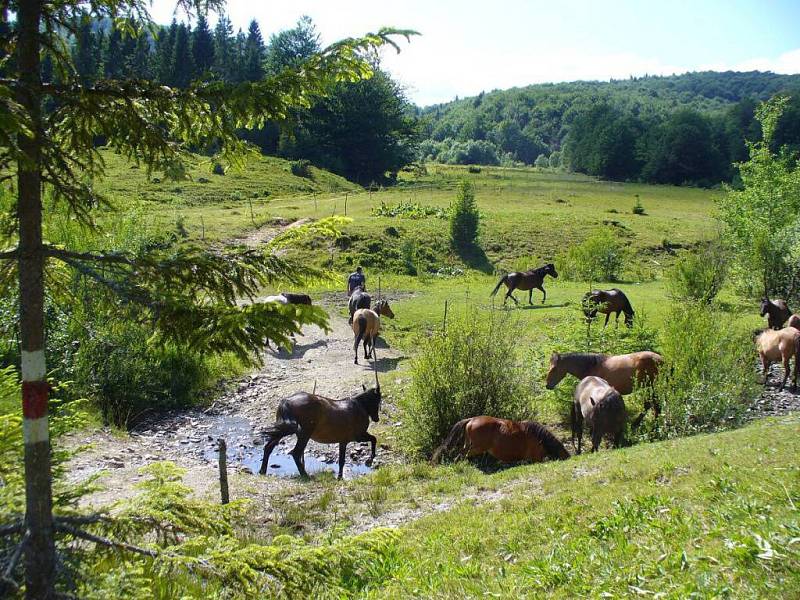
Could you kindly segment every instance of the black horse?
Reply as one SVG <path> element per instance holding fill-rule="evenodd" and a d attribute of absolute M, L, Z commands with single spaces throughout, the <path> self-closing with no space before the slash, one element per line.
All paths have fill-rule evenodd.
<path fill-rule="evenodd" d="M 625 324 L 629 327 L 633 326 L 634 311 L 626 295 L 619 288 L 613 288 L 608 290 L 593 290 L 585 294 L 583 298 L 583 310 L 587 320 L 592 320 L 600 313 L 606 315 L 604 327 L 608 325 L 609 318 L 611 313 L 615 313 L 615 322 L 618 322 L 619 314 L 624 312 L 625 318 Z"/>
<path fill-rule="evenodd" d="M 763 316 L 767 315 L 769 328 L 774 329 L 781 329 L 783 325 L 791 316 L 791 312 L 786 302 L 781 299 L 770 300 L 765 296 L 761 301 L 760 315 Z"/>
<path fill-rule="evenodd" d="M 544 304 L 546 297 L 546 292 L 542 285 L 546 274 L 555 278 L 559 277 L 553 263 L 549 263 L 541 267 L 525 272 L 515 272 L 509 273 L 502 277 L 490 295 L 495 296 L 501 285 L 505 284 L 508 289 L 504 299 L 504 305 L 509 297 L 518 305 L 518 300 L 511 294 L 515 289 L 519 289 L 523 291 L 529 291 L 529 304 L 532 304 L 532 295 L 533 289 L 537 289 L 543 292 L 542 304 Z"/>
<path fill-rule="evenodd" d="M 364 290 L 361 286 L 357 286 L 353 291 L 349 299 L 349 318 L 348 323 L 352 325 L 353 317 L 356 310 L 361 309 L 367 309 L 371 308 L 371 296 L 367 293 Z"/>

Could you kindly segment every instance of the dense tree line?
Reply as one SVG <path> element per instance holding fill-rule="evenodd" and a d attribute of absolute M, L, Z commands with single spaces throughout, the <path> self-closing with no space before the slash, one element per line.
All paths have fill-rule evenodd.
<path fill-rule="evenodd" d="M 199 15 L 194 25 L 174 20 L 169 26 L 158 28 L 154 35 L 135 38 L 125 35 L 109 21 L 83 19 L 70 41 L 73 60 L 82 82 L 88 85 L 105 78 L 153 79 L 165 85 L 182 88 L 197 80 L 215 80 L 230 83 L 257 82 L 297 66 L 322 49 L 314 23 L 307 17 L 302 17 L 294 28 L 274 34 L 266 42 L 257 21 L 251 21 L 247 30 L 235 32 L 229 19 L 222 14 L 212 30 L 204 15 Z M 339 83 L 331 95 L 308 109 L 297 109 L 292 115 L 293 127 L 280 129 L 272 122 L 257 130 L 241 131 L 241 137 L 258 146 L 266 153 L 292 158 L 304 158 L 361 183 L 377 182 L 391 176 L 416 157 L 418 132 L 415 117 L 402 89 L 375 63 L 375 77 L 354 83 Z"/>
<path fill-rule="evenodd" d="M 612 179 L 632 179 L 663 183 L 708 185 L 731 180 L 736 174 L 731 164 L 747 159 L 746 140 L 761 140 L 760 125 L 753 115 L 758 102 L 782 93 L 791 97 L 771 143 L 776 147 L 800 148 L 800 77 L 765 73 L 706 72 L 667 77 L 643 77 L 622 81 L 549 84 L 497 91 L 419 110 L 426 138 L 419 148 L 423 158 L 457 164 L 534 164 L 538 166 L 557 166 Z"/>

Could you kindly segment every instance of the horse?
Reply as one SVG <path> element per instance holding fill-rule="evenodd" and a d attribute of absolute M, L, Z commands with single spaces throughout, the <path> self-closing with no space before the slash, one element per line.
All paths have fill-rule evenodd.
<path fill-rule="evenodd" d="M 762 362 L 764 377 L 764 385 L 767 385 L 770 364 L 779 360 L 783 362 L 784 370 L 784 377 L 779 389 L 783 391 L 790 372 L 790 361 L 793 356 L 795 360 L 792 392 L 797 390 L 798 366 L 800 359 L 800 331 L 791 326 L 777 330 L 767 328 L 756 337 L 756 346 Z"/>
<path fill-rule="evenodd" d="M 439 448 L 433 453 L 431 462 L 436 465 L 446 453 L 455 459 L 480 455 L 487 452 L 502 463 L 511 463 L 520 461 L 541 462 L 548 458 L 562 460 L 569 458 L 569 454 L 559 440 L 541 424 L 531 421 L 515 421 L 487 416 L 478 416 L 460 420 L 453 427 Z"/>
<path fill-rule="evenodd" d="M 603 378 L 621 394 L 627 395 L 633 392 L 636 386 L 644 386 L 651 387 L 663 363 L 662 356 L 650 350 L 621 355 L 612 355 L 589 353 L 552 353 L 546 379 L 546 389 L 553 389 L 568 373 L 582 380 L 589 375 Z M 652 405 L 656 419 L 660 413 L 660 405 L 651 390 L 650 396 L 644 403 L 643 411 L 632 424 L 637 428 Z"/>
<path fill-rule="evenodd" d="M 770 300 L 764 296 L 761 301 L 760 316 L 768 316 L 768 327 L 775 330 L 781 329 L 783 325 L 791 316 L 791 312 L 786 302 L 782 299 Z"/>
<path fill-rule="evenodd" d="M 796 329 L 800 330 L 800 315 L 794 314 L 790 316 L 787 324 L 787 327 L 792 327 Z"/>
<path fill-rule="evenodd" d="M 548 263 L 542 267 L 524 272 L 512 272 L 507 274 L 502 277 L 490 295 L 494 297 L 503 283 L 508 289 L 503 303 L 504 305 L 509 297 L 518 305 L 518 300 L 511 294 L 515 289 L 519 289 L 523 291 L 529 291 L 529 304 L 532 305 L 532 295 L 533 289 L 537 289 L 543 292 L 542 304 L 544 304 L 546 297 L 546 292 L 542 285 L 546 274 L 555 278 L 559 277 L 553 263 Z"/>
<path fill-rule="evenodd" d="M 348 302 L 349 316 L 348 324 L 352 324 L 355 311 L 359 309 L 367 309 L 371 308 L 371 296 L 365 292 L 362 286 L 357 286 L 352 292 Z"/>
<path fill-rule="evenodd" d="M 633 325 L 634 311 L 627 297 L 622 291 L 617 288 L 613 288 L 609 290 L 593 290 L 584 294 L 583 301 L 584 313 L 588 321 L 594 319 L 598 313 L 606 314 L 604 329 L 608 324 L 611 313 L 616 313 L 615 319 L 615 323 L 618 322 L 618 318 L 621 312 L 625 314 L 625 324 L 629 327 Z"/>
<path fill-rule="evenodd" d="M 596 452 L 603 437 L 612 436 L 614 447 L 619 448 L 624 440 L 624 431 L 626 419 L 625 405 L 621 393 L 603 379 L 595 376 L 589 376 L 582 379 L 574 391 L 574 399 L 571 411 L 572 444 L 575 448 L 575 435 L 579 441 L 575 452 L 580 455 L 582 447 L 583 423 L 585 419 L 589 425 L 592 441 L 592 452 Z"/>
<path fill-rule="evenodd" d="M 288 292 L 281 292 L 280 294 L 267 296 L 263 298 L 263 302 L 270 303 L 277 303 L 285 305 L 292 304 L 312 305 L 312 301 L 309 295 L 305 294 L 292 293 Z M 266 347 L 271 349 L 270 340 L 266 340 Z M 295 337 L 293 332 L 290 336 L 294 344 L 295 341 Z"/>
<path fill-rule="evenodd" d="M 265 431 L 267 437 L 260 472 L 261 476 L 266 474 L 270 454 L 284 436 L 296 435 L 297 442 L 291 453 L 301 477 L 308 478 L 304 463 L 304 452 L 307 444 L 310 439 L 320 443 L 339 443 L 338 479 L 342 479 L 347 445 L 350 441 L 369 442 L 371 446 L 371 454 L 365 464 L 371 467 L 376 453 L 376 438 L 368 432 L 370 420 L 377 423 L 379 419 L 379 411 L 381 403 L 381 392 L 376 370 L 376 387 L 368 390 L 364 386 L 364 391 L 356 396 L 336 400 L 304 392 L 298 392 L 282 400 L 277 409 L 275 423 Z"/>
<path fill-rule="evenodd" d="M 386 316 L 393 319 L 395 316 L 387 300 L 380 300 L 375 305 L 374 310 L 370 309 L 359 309 L 354 313 L 351 325 L 355 336 L 354 347 L 353 347 L 355 355 L 354 364 L 358 364 L 358 346 L 363 338 L 364 354 L 364 358 L 369 359 L 371 355 L 374 359 L 374 347 L 375 341 L 380 330 L 380 316 Z"/>

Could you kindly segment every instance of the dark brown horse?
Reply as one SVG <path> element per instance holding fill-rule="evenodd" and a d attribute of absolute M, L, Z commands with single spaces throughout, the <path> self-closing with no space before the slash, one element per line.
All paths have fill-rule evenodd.
<path fill-rule="evenodd" d="M 541 462 L 548 458 L 563 460 L 569 458 L 569 454 L 559 440 L 541 424 L 530 421 L 514 421 L 486 416 L 480 416 L 461 420 L 455 424 L 442 444 L 434 453 L 431 460 L 435 465 L 446 455 L 453 459 L 476 456 L 487 452 L 501 462 L 508 463 L 522 461 Z"/>
<path fill-rule="evenodd" d="M 791 312 L 786 302 L 781 299 L 770 300 L 765 296 L 761 301 L 760 315 L 763 316 L 767 315 L 768 319 L 768 326 L 772 329 L 781 329 L 783 325 L 791 316 Z"/>
<path fill-rule="evenodd" d="M 518 305 L 518 300 L 511 294 L 514 290 L 519 289 L 523 291 L 529 291 L 529 304 L 532 304 L 532 295 L 533 289 L 537 289 L 543 292 L 542 305 L 546 299 L 546 292 L 542 285 L 546 274 L 555 278 L 559 277 L 552 262 L 541 267 L 525 272 L 512 272 L 507 274 L 502 277 L 490 295 L 495 296 L 502 284 L 505 284 L 508 290 L 504 298 L 504 305 L 509 297 Z"/>
<path fill-rule="evenodd" d="M 619 313 L 624 313 L 625 317 L 625 322 L 628 327 L 633 325 L 634 311 L 627 297 L 622 291 L 617 288 L 613 288 L 609 290 L 593 290 L 585 294 L 583 300 L 584 313 L 587 319 L 594 319 L 598 313 L 605 314 L 606 316 L 604 327 L 607 326 L 611 313 L 616 313 L 615 322 L 618 322 Z"/>
<path fill-rule="evenodd" d="M 275 423 L 266 430 L 266 440 L 260 474 L 266 474 L 270 454 L 284 436 L 296 435 L 297 443 L 290 453 L 294 460 L 301 476 L 308 477 L 304 463 L 304 451 L 310 438 L 319 443 L 339 443 L 338 479 L 342 479 L 347 446 L 348 442 L 371 442 L 371 454 L 365 465 L 371 466 L 376 453 L 376 438 L 367 431 L 370 421 L 378 422 L 381 397 L 379 383 L 373 388 L 355 396 L 337 400 L 303 392 L 298 392 L 282 400 L 278 406 Z"/>
<path fill-rule="evenodd" d="M 575 390 L 571 412 L 572 438 L 574 448 L 576 434 L 578 441 L 576 452 L 581 454 L 583 427 L 584 419 L 589 424 L 592 441 L 592 452 L 597 451 L 604 436 L 610 436 L 615 447 L 620 447 L 624 440 L 624 431 L 626 420 L 626 410 L 622 395 L 604 379 L 593 376 L 582 378 Z"/>
<path fill-rule="evenodd" d="M 350 315 L 348 323 L 352 325 L 354 312 L 359 309 L 367 309 L 371 308 L 371 296 L 367 293 L 364 290 L 361 286 L 357 286 L 351 293 L 348 303 L 349 315 Z"/>

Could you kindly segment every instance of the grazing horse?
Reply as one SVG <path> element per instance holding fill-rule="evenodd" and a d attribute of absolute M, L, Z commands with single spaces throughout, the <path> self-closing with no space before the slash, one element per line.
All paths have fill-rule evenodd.
<path fill-rule="evenodd" d="M 358 346 L 363 338 L 364 354 L 364 358 L 368 360 L 370 356 L 374 356 L 374 347 L 375 341 L 380 330 L 380 316 L 386 316 L 393 319 L 395 316 L 387 300 L 380 300 L 375 305 L 374 309 L 359 309 L 354 313 L 351 325 L 355 336 L 354 347 L 354 351 L 355 355 L 354 364 L 358 364 Z"/>
<path fill-rule="evenodd" d="M 548 458 L 563 460 L 569 458 L 568 452 L 557 438 L 541 424 L 531 421 L 515 421 L 487 416 L 478 416 L 461 420 L 455 424 L 442 444 L 433 454 L 431 462 L 437 464 L 445 454 L 454 459 L 477 456 L 487 452 L 501 462 L 508 463 L 522 461 L 541 462 Z"/>
<path fill-rule="evenodd" d="M 790 372 L 790 365 L 791 357 L 795 358 L 793 382 L 792 390 L 796 392 L 798 376 L 798 361 L 800 361 L 800 332 L 792 326 L 777 330 L 767 329 L 756 336 L 756 344 L 762 363 L 764 375 L 764 385 L 766 386 L 769 374 L 769 367 L 772 362 L 782 361 L 784 368 L 784 377 L 779 389 L 783 391 Z"/>
<path fill-rule="evenodd" d="M 352 325 L 354 312 L 359 309 L 367 309 L 371 308 L 371 296 L 365 292 L 362 286 L 357 286 L 351 293 L 348 303 L 349 313 L 350 315 L 348 323 Z"/>
<path fill-rule="evenodd" d="M 587 319 L 594 319 L 598 313 L 605 314 L 606 316 L 604 327 L 608 325 L 609 318 L 611 313 L 616 313 L 614 322 L 618 322 L 618 318 L 621 312 L 625 314 L 625 324 L 629 327 L 633 325 L 634 311 L 627 297 L 622 291 L 617 288 L 613 288 L 609 290 L 593 290 L 585 294 L 583 299 L 584 313 Z"/>
<path fill-rule="evenodd" d="M 339 443 L 338 479 L 342 479 L 347 445 L 351 441 L 371 443 L 371 454 L 365 465 L 371 466 L 376 453 L 376 438 L 367 431 L 370 421 L 378 422 L 381 399 L 380 385 L 376 383 L 376 387 L 355 396 L 336 400 L 304 392 L 298 392 L 282 400 L 278 406 L 275 423 L 265 431 L 267 439 L 260 471 L 262 475 L 266 474 L 270 454 L 282 438 L 291 435 L 296 435 L 298 441 L 291 453 L 301 477 L 308 477 L 304 463 L 304 451 L 310 438 L 319 443 Z"/>
<path fill-rule="evenodd" d="M 509 297 L 518 305 L 519 303 L 512 293 L 515 289 L 519 289 L 523 291 L 529 291 L 529 304 L 532 304 L 532 295 L 533 289 L 537 289 L 543 292 L 542 304 L 544 304 L 546 297 L 546 292 L 542 285 L 546 274 L 555 278 L 559 277 L 552 262 L 541 267 L 525 272 L 512 272 L 507 274 L 502 277 L 489 296 L 495 296 L 501 285 L 505 284 L 508 290 L 504 298 L 504 305 Z"/>
<path fill-rule="evenodd" d="M 782 328 L 784 323 L 790 318 L 791 312 L 786 302 L 782 299 L 770 300 L 765 296 L 761 301 L 760 316 L 768 315 L 768 326 L 772 329 L 778 330 Z"/>
<path fill-rule="evenodd" d="M 602 378 L 623 395 L 633 393 L 635 386 L 650 387 L 649 398 L 644 401 L 644 410 L 633 423 L 633 427 L 638 427 L 647 411 L 652 407 L 656 418 L 660 415 L 660 405 L 652 392 L 652 385 L 664 360 L 659 354 L 650 351 L 643 351 L 622 355 L 612 355 L 588 353 L 552 353 L 549 368 L 546 378 L 546 389 L 553 389 L 568 373 L 582 380 L 589 375 Z"/>
<path fill-rule="evenodd" d="M 583 424 L 584 418 L 589 425 L 592 439 L 592 452 L 597 451 L 604 436 L 612 436 L 614 446 L 618 448 L 624 440 L 624 431 L 626 419 L 625 405 L 621 393 L 600 377 L 590 376 L 582 379 L 576 388 L 574 394 L 574 400 L 571 410 L 571 423 L 573 447 L 575 447 L 575 436 L 578 436 L 577 454 L 581 453 L 582 446 Z"/>

